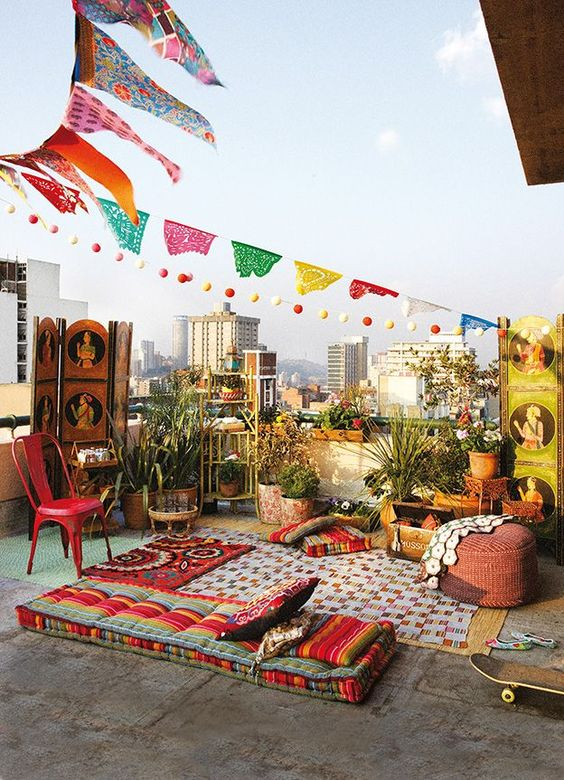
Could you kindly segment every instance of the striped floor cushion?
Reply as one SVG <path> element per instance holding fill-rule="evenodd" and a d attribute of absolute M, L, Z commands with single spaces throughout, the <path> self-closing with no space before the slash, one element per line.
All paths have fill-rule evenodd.
<path fill-rule="evenodd" d="M 23 627 L 53 636 L 75 639 L 117 649 L 131 651 L 225 674 L 256 684 L 339 701 L 358 702 L 365 698 L 372 685 L 383 673 L 395 651 L 395 632 L 391 623 L 383 621 L 376 637 L 360 651 L 358 657 L 348 666 L 339 666 L 315 659 L 284 656 L 264 661 L 254 677 L 250 672 L 254 657 L 259 645 L 258 641 L 234 642 L 219 639 L 229 617 L 240 609 L 244 602 L 211 596 L 184 593 L 84 578 L 75 583 L 55 589 L 16 608 L 19 622 Z"/>
<path fill-rule="evenodd" d="M 309 535 L 302 539 L 300 546 L 307 556 L 318 557 L 346 553 L 359 552 L 371 549 L 371 539 L 358 529 L 350 526 L 335 525 L 316 534 Z"/>

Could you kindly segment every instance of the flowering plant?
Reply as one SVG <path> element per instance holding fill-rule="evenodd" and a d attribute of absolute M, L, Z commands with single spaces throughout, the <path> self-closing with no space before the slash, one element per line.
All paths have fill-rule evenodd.
<path fill-rule="evenodd" d="M 489 424 L 480 420 L 473 423 L 466 418 L 464 418 L 461 425 L 459 420 L 455 434 L 460 443 L 462 450 L 485 453 L 499 453 L 502 440 L 502 436 L 499 430 L 493 423 Z"/>
<path fill-rule="evenodd" d="M 220 482 L 227 483 L 238 481 L 243 471 L 244 465 L 240 460 L 240 456 L 238 452 L 232 451 L 226 455 L 219 468 L 219 476 Z"/>
<path fill-rule="evenodd" d="M 349 388 L 346 392 L 330 400 L 329 406 L 320 414 L 319 421 L 319 426 L 324 430 L 366 430 L 369 420 L 369 411 L 366 405 L 364 397 L 359 389 L 355 388 Z"/>
<path fill-rule="evenodd" d="M 334 515 L 335 514 L 349 517 L 358 516 L 367 516 L 370 512 L 370 507 L 364 502 L 347 499 L 334 498 L 329 499 L 328 514 Z"/>

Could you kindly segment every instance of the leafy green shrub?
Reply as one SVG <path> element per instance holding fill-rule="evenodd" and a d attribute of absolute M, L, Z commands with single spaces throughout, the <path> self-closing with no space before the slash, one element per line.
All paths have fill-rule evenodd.
<path fill-rule="evenodd" d="M 278 480 L 283 496 L 293 499 L 310 498 L 317 496 L 320 482 L 317 471 L 311 467 L 298 464 L 291 464 L 286 466 L 281 470 Z"/>

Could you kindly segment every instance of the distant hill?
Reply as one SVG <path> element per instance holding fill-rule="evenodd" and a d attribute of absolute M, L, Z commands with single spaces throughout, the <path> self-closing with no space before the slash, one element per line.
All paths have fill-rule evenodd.
<path fill-rule="evenodd" d="M 301 377 L 302 383 L 313 382 L 321 384 L 325 384 L 327 380 L 327 367 L 318 363 L 304 359 L 287 359 L 278 361 L 277 373 L 284 371 L 290 376 L 294 373 L 298 373 Z"/>

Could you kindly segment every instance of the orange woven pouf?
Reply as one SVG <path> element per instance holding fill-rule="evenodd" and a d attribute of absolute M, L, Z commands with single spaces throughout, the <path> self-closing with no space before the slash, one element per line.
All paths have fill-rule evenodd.
<path fill-rule="evenodd" d="M 471 533 L 460 542 L 456 549 L 458 560 L 441 578 L 440 586 L 445 594 L 459 601 L 487 607 L 507 608 L 527 603 L 534 599 L 538 586 L 538 568 L 535 537 L 529 529 L 521 525 L 513 523 L 507 523 L 498 527 L 491 533 Z"/>

